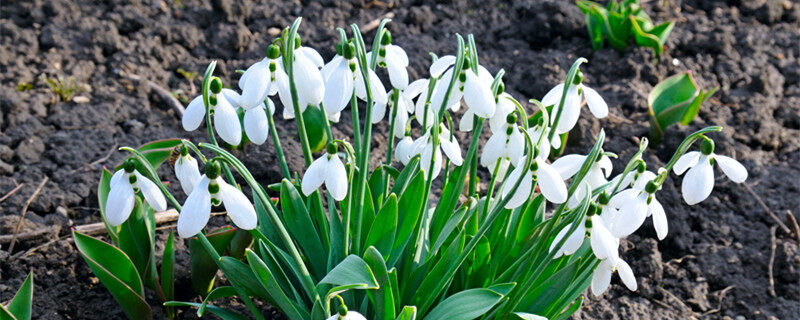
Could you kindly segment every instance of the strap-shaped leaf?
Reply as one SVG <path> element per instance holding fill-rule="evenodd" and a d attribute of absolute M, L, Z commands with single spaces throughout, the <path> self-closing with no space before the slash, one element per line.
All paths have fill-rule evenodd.
<path fill-rule="evenodd" d="M 207 306 L 210 301 L 222 298 L 232 297 L 238 294 L 235 288 L 230 286 L 222 286 L 213 289 L 205 298 L 202 303 L 198 308 L 196 315 L 201 318 L 204 314 Z"/>
<path fill-rule="evenodd" d="M 398 227 L 388 265 L 394 267 L 404 249 L 411 240 L 412 233 L 418 224 L 418 220 L 420 216 L 422 207 L 423 199 L 421 195 L 424 191 L 424 178 L 422 172 L 418 172 L 400 196 L 398 204 Z"/>
<path fill-rule="evenodd" d="M 440 303 L 426 315 L 425 320 L 471 320 L 479 317 L 493 308 L 497 303 L 501 301 L 515 284 L 501 284 L 487 288 L 470 289 L 459 292 L 449 297 Z"/>
<path fill-rule="evenodd" d="M 32 313 L 33 287 L 33 272 L 31 271 L 7 307 L 7 311 L 16 319 L 21 320 L 30 320 Z"/>
<path fill-rule="evenodd" d="M 202 296 L 207 295 L 213 287 L 218 269 L 218 265 L 205 249 L 199 240 L 195 236 L 189 242 L 191 277 L 191 281 L 194 292 Z M 209 232 L 206 236 L 209 241 L 219 254 L 224 254 L 236 230 L 230 226 L 226 226 Z"/>
<path fill-rule="evenodd" d="M 394 242 L 398 218 L 398 202 L 396 194 L 390 194 L 383 206 L 374 220 L 367 236 L 365 244 L 366 247 L 375 247 L 383 256 L 387 258 L 391 252 L 392 246 Z"/>
<path fill-rule="evenodd" d="M 349 255 L 323 278 L 320 282 L 322 284 L 329 284 L 339 286 L 357 284 L 363 284 L 369 289 L 377 289 L 379 286 L 371 269 L 367 263 L 361 258 L 355 255 Z"/>
<path fill-rule="evenodd" d="M 145 205 L 137 196 L 135 205 L 128 219 L 120 225 L 121 229 L 119 235 L 119 247 L 132 261 L 145 285 L 152 288 L 154 283 L 150 282 L 155 278 L 155 271 L 151 267 L 155 257 L 154 252 L 154 242 L 151 236 L 150 226 L 145 217 Z"/>
<path fill-rule="evenodd" d="M 537 315 L 528 313 L 520 312 L 515 312 L 514 315 L 523 320 L 548 320 L 547 318 Z"/>
<path fill-rule="evenodd" d="M 174 241 L 174 234 L 171 230 L 166 242 L 162 256 L 161 275 L 160 282 L 161 280 L 161 287 L 167 300 L 171 300 L 174 299 L 174 264 L 175 260 Z M 167 308 L 167 313 L 174 317 L 174 310 L 171 308 Z"/>
<path fill-rule="evenodd" d="M 401 312 L 397 317 L 396 320 L 416 320 L 417 310 L 415 306 L 404 306 Z"/>
<path fill-rule="evenodd" d="M 233 287 L 243 289 L 245 293 L 251 296 L 259 297 L 265 299 L 269 297 L 264 287 L 248 265 L 237 259 L 228 256 L 224 256 L 220 258 L 219 264 L 226 277 Z"/>
<path fill-rule="evenodd" d="M 119 243 L 119 239 L 118 234 L 120 227 L 118 226 L 112 226 L 109 224 L 107 222 L 105 211 L 108 195 L 110 191 L 110 181 L 113 175 L 114 174 L 104 167 L 101 171 L 101 175 L 100 180 L 98 184 L 98 204 L 102 219 L 105 226 L 112 241 L 112 243 L 117 244 Z"/>
<path fill-rule="evenodd" d="M 73 231 L 73 235 L 77 248 L 93 272 L 112 294 L 130 319 L 152 319 L 151 309 L 143 297 L 143 284 L 136 269 L 126 254 L 115 247 L 97 239 Z"/>
<path fill-rule="evenodd" d="M 220 318 L 224 320 L 248 320 L 249 318 L 235 311 L 211 305 L 206 305 L 207 310 Z M 202 305 L 199 303 L 189 302 L 173 301 L 169 301 L 163 304 L 166 306 L 175 307 L 177 306 L 192 307 L 198 308 Z"/>
<path fill-rule="evenodd" d="M 284 219 L 288 230 L 299 245 L 307 258 L 313 272 L 318 277 L 324 274 L 327 269 L 327 257 L 326 252 L 323 248 L 322 243 L 303 200 L 294 185 L 284 178 L 281 184 L 280 201 Z"/>
<path fill-rule="evenodd" d="M 246 250 L 246 256 L 251 269 L 256 276 L 263 287 L 266 291 L 270 302 L 282 311 L 289 319 L 296 320 L 305 320 L 310 319 L 310 315 L 302 308 L 298 308 L 296 304 L 301 301 L 293 301 L 285 294 L 270 268 L 251 250 Z"/>
<path fill-rule="evenodd" d="M 702 90 L 696 83 L 690 72 L 684 72 L 670 77 L 661 82 L 655 86 L 648 96 L 648 105 L 650 117 L 651 129 L 651 136 L 656 142 L 660 140 L 668 126 L 678 123 L 685 125 L 689 124 L 697 114 L 701 105 L 716 92 L 718 88 L 714 88 L 708 91 Z"/>
<path fill-rule="evenodd" d="M 379 285 L 377 290 L 371 290 L 367 292 L 374 305 L 375 311 L 375 320 L 390 320 L 395 318 L 395 308 L 392 285 L 385 262 L 379 250 L 374 247 L 368 247 L 364 255 L 364 259 L 373 272 Z"/>

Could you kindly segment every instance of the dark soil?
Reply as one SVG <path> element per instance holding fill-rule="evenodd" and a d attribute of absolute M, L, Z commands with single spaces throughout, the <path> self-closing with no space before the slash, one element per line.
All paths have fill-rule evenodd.
<path fill-rule="evenodd" d="M 646 96 L 655 83 L 678 72 L 690 69 L 703 87 L 720 86 L 720 90 L 690 126 L 670 128 L 664 143 L 646 153 L 651 170 L 664 163 L 686 134 L 707 125 L 724 125 L 725 131 L 712 137 L 717 140 L 717 152 L 739 158 L 751 172 L 747 183 L 781 219 L 789 209 L 800 215 L 800 4 L 797 0 L 649 1 L 644 6 L 656 21 L 678 20 L 663 57 L 655 63 L 651 50 L 632 47 L 622 53 L 609 48 L 592 53 L 580 10 L 570 1 L 458 1 L 439 4 L 422 1 L 395 1 L 393 8 L 342 0 L 285 2 L 244 0 L 124 1 L 5 0 L 0 9 L 0 197 L 24 182 L 24 186 L 0 206 L 0 235 L 12 234 L 23 206 L 43 177 L 51 179 L 31 204 L 21 232 L 52 226 L 61 227 L 59 233 L 18 243 L 12 253 L 0 249 L 0 304 L 9 301 L 29 270 L 36 273 L 35 319 L 123 319 L 122 311 L 78 255 L 71 241 L 55 241 L 15 260 L 9 256 L 35 248 L 57 237 L 68 239 L 70 226 L 98 222 L 96 187 L 100 165 L 112 166 L 124 157 L 119 152 L 106 156 L 113 147 L 141 144 L 157 138 L 188 137 L 203 142 L 203 132 L 183 133 L 177 115 L 144 83 L 123 79 L 119 71 L 137 74 L 171 90 L 181 90 L 193 98 L 199 79 L 187 80 L 178 70 L 201 72 L 212 59 L 219 59 L 218 73 L 228 85 L 238 78 L 234 71 L 259 60 L 277 30 L 303 15 L 302 39 L 330 59 L 338 36 L 335 27 L 366 23 L 390 12 L 395 16 L 390 26 L 396 43 L 406 48 L 411 59 L 411 79 L 427 75 L 428 53 L 449 54 L 455 46 L 454 33 L 475 34 L 482 63 L 494 72 L 506 69 L 506 87 L 520 99 L 539 98 L 565 76 L 566 70 L 577 57 L 587 57 L 586 80 L 608 100 L 612 115 L 599 121 L 584 113 L 576 137 L 583 138 L 567 152 L 585 152 L 602 126 L 608 135 L 605 148 L 627 159 L 648 131 Z M 616 283 L 602 298 L 589 297 L 575 319 L 800 319 L 800 255 L 797 242 L 778 228 L 774 264 L 774 297 L 769 294 L 770 228 L 776 225 L 743 186 L 735 184 L 720 176 L 711 197 L 699 205 L 688 207 L 679 196 L 680 178 L 669 179 L 659 197 L 669 215 L 670 235 L 659 243 L 649 223 L 623 243 L 623 257 L 630 262 L 639 281 L 639 291 L 631 292 Z M 262 182 L 276 182 L 279 176 L 273 147 L 269 144 L 247 148 L 247 165 Z M 90 89 L 71 102 L 60 102 L 40 77 L 68 77 Z M 280 119 L 279 126 L 293 170 L 303 170 L 293 122 Z M 179 288 L 188 288 L 186 247 L 179 243 Z M 350 136 L 348 112 L 333 132 L 340 137 Z M 374 143 L 381 151 L 385 146 L 387 128 L 378 127 Z M 191 299 L 189 292 L 179 292 L 179 298 Z M 179 315 L 191 319 L 192 310 Z"/>

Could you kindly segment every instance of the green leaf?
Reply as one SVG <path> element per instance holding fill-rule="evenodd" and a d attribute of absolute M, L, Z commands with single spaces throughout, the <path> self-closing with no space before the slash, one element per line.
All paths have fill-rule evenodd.
<path fill-rule="evenodd" d="M 156 140 L 146 143 L 142 145 L 137 148 L 139 151 L 144 153 L 146 151 L 158 149 L 162 149 L 173 148 L 182 144 L 181 139 L 177 138 L 173 138 L 171 139 L 166 139 Z"/>
<path fill-rule="evenodd" d="M 153 168 L 159 168 L 166 160 L 170 158 L 175 148 L 176 147 L 182 144 L 181 139 L 174 138 L 172 139 L 156 140 L 140 146 L 137 150 L 141 152 Z M 141 170 L 142 173 L 147 171 Z"/>
<path fill-rule="evenodd" d="M 587 29 L 592 46 L 595 51 L 603 48 L 604 41 L 604 37 L 603 30 L 606 23 L 604 15 L 599 11 L 597 10 L 597 6 L 592 5 L 587 8 L 588 12 L 586 12 L 585 17 Z"/>
<path fill-rule="evenodd" d="M 583 297 L 579 297 L 576 301 L 573 301 L 571 305 L 555 318 L 554 320 L 565 320 L 567 319 L 579 309 L 582 304 L 583 300 Z M 542 318 L 545 320 L 547 319 Z"/>
<path fill-rule="evenodd" d="M 400 195 L 398 206 L 398 228 L 388 265 L 393 266 L 399 259 L 403 251 L 411 239 L 412 234 L 418 223 L 422 209 L 423 197 L 419 196 L 423 193 L 424 187 L 424 178 L 422 172 L 418 172 L 411 181 L 407 187 Z"/>
<path fill-rule="evenodd" d="M 202 296 L 207 295 L 212 289 L 218 269 L 217 263 L 213 259 L 208 253 L 198 238 L 193 237 L 189 242 L 191 277 L 191 281 L 194 292 Z M 235 233 L 235 229 L 229 226 L 226 226 L 209 232 L 206 236 L 209 241 L 220 255 L 225 254 L 225 250 L 229 245 Z"/>
<path fill-rule="evenodd" d="M 248 230 L 240 229 L 236 229 L 230 243 L 228 250 L 229 255 L 237 259 L 243 259 L 245 254 L 245 250 L 250 247 L 253 243 L 253 238 Z"/>
<path fill-rule="evenodd" d="M 285 294 L 273 273 L 264 261 L 259 258 L 252 250 L 246 250 L 246 256 L 252 271 L 256 276 L 267 293 L 270 303 L 274 305 L 278 308 L 288 317 L 293 320 L 297 320 L 310 319 L 310 316 L 305 309 L 299 308 L 294 304 L 300 301 L 293 301 Z"/>
<path fill-rule="evenodd" d="M 105 209 L 109 191 L 110 191 L 110 181 L 113 175 L 114 174 L 104 167 L 101 171 L 100 183 L 99 181 L 98 186 L 98 201 L 99 209 L 105 227 L 108 232 L 109 236 L 114 244 L 119 244 L 119 238 L 118 234 L 120 227 L 118 226 L 112 226 L 108 224 L 106 218 Z"/>
<path fill-rule="evenodd" d="M 666 44 L 667 39 L 672 30 L 674 26 L 675 21 L 668 21 L 652 28 L 649 32 L 652 35 L 658 38 L 659 42 L 662 47 Z"/>
<path fill-rule="evenodd" d="M 33 273 L 31 270 L 20 288 L 12 299 L 7 308 L 8 312 L 13 315 L 15 319 L 22 320 L 30 320 L 32 313 L 33 285 Z"/>
<path fill-rule="evenodd" d="M 445 277 L 449 269 L 459 262 L 458 258 L 462 251 L 465 241 L 465 233 L 463 229 L 459 233 L 456 238 L 449 246 L 440 259 L 436 262 L 434 266 L 425 276 L 423 281 L 416 289 L 411 298 L 411 304 L 418 306 L 428 306 L 438 295 L 435 289 L 442 282 L 448 282 L 452 280 Z M 426 311 L 423 308 L 422 312 Z M 412 291 L 407 289 L 408 292 Z"/>
<path fill-rule="evenodd" d="M 396 320 L 416 320 L 416 316 L 417 310 L 415 306 L 404 306 L 401 312 L 397 317 Z"/>
<path fill-rule="evenodd" d="M 374 170 L 370 176 L 368 182 L 369 188 L 371 192 L 373 211 L 377 211 L 383 201 L 381 198 L 385 189 L 385 185 L 383 180 L 383 170 L 380 166 Z"/>
<path fill-rule="evenodd" d="M 140 277 L 144 280 L 146 286 L 150 287 L 154 287 L 155 271 L 150 267 L 155 260 L 154 249 L 154 242 L 151 236 L 150 226 L 147 222 L 145 216 L 145 204 L 136 196 L 135 205 L 128 219 L 120 225 L 121 229 L 119 235 L 119 247 L 131 260 L 139 273 Z"/>
<path fill-rule="evenodd" d="M 369 289 L 377 289 L 379 286 L 372 271 L 367 263 L 360 257 L 351 254 L 347 257 L 325 276 L 320 282 L 322 284 L 329 284 L 337 286 L 340 286 L 356 284 L 363 284 Z"/>
<path fill-rule="evenodd" d="M 281 184 L 280 201 L 281 207 L 284 217 L 286 223 L 286 227 L 307 257 L 313 273 L 318 278 L 325 274 L 327 270 L 327 256 L 319 236 L 302 198 L 296 188 L 288 180 L 284 179 Z"/>
<path fill-rule="evenodd" d="M 419 159 L 418 155 L 417 157 L 412 158 L 398 176 L 394 178 L 395 182 L 391 190 L 391 193 L 402 195 L 412 180 L 417 174 L 420 170 L 418 165 Z"/>
<path fill-rule="evenodd" d="M 117 301 L 130 319 L 152 319 L 152 312 L 144 298 L 142 282 L 136 269 L 126 254 L 115 247 L 97 239 L 73 231 L 73 235 L 77 248 L 93 272 L 106 287 Z"/>
<path fill-rule="evenodd" d="M 609 43 L 616 49 L 623 52 L 627 47 L 633 32 L 631 23 L 627 16 L 627 15 L 611 12 L 606 17 L 604 28 Z"/>
<path fill-rule="evenodd" d="M 655 52 L 656 57 L 660 56 L 663 49 L 662 43 L 660 38 L 652 34 L 648 33 L 649 30 L 647 25 L 647 21 L 642 19 L 631 16 L 629 18 L 632 23 L 633 29 L 633 33 L 635 41 L 639 46 L 648 47 L 652 48 Z"/>
<path fill-rule="evenodd" d="M 648 105 L 650 117 L 651 129 L 651 136 L 656 142 L 660 140 L 668 126 L 678 123 L 685 125 L 689 124 L 697 114 L 701 105 L 716 92 L 718 88 L 714 88 L 708 91 L 705 91 L 698 87 L 690 72 L 685 72 L 669 77 L 655 86 L 648 96 Z"/>
<path fill-rule="evenodd" d="M 427 320 L 471 320 L 479 317 L 493 308 L 497 303 L 501 301 L 515 284 L 503 284 L 488 288 L 470 289 L 459 292 L 449 297 L 440 303 L 433 309 L 428 314 L 424 319 Z"/>
<path fill-rule="evenodd" d="M 249 266 L 241 261 L 229 256 L 224 256 L 220 258 L 219 264 L 226 277 L 233 287 L 241 289 L 248 295 L 267 299 L 268 295 L 265 289 L 261 284 L 260 280 L 256 276 Z"/>
<path fill-rule="evenodd" d="M 364 255 L 364 260 L 373 272 L 379 285 L 378 289 L 374 291 L 370 290 L 368 294 L 373 303 L 375 310 L 375 320 L 390 320 L 395 318 L 395 308 L 392 284 L 388 272 L 384 259 L 379 251 L 374 247 L 370 246 L 366 251 Z"/>
<path fill-rule="evenodd" d="M 537 280 L 538 285 L 535 285 L 522 300 L 522 305 L 527 306 L 523 309 L 533 313 L 538 313 L 547 310 L 554 302 L 558 300 L 561 296 L 569 287 L 576 274 L 580 261 L 577 260 L 552 273 L 542 273 L 543 280 Z M 543 268 L 543 265 L 538 268 Z M 544 277 L 549 274 L 549 277 Z"/>
<path fill-rule="evenodd" d="M 533 201 L 529 202 L 525 208 L 521 213 L 519 224 L 516 228 L 515 239 L 515 243 L 514 247 L 517 248 L 528 238 L 539 224 L 543 221 L 546 208 L 546 202 L 541 194 L 536 196 Z"/>
<path fill-rule="evenodd" d="M 226 309 L 211 305 L 206 305 L 206 309 L 223 320 L 248 320 L 249 318 L 234 311 Z M 193 307 L 198 308 L 202 305 L 200 303 L 188 302 L 172 301 L 168 301 L 163 305 L 173 307 L 178 306 Z"/>
<path fill-rule="evenodd" d="M 516 312 L 513 314 L 520 318 L 518 319 L 529 320 L 547 320 L 547 318 L 533 314 L 521 312 Z"/>
<path fill-rule="evenodd" d="M 161 275 L 161 287 L 167 300 L 171 300 L 174 299 L 174 264 L 175 260 L 174 241 L 174 234 L 171 230 L 166 242 L 162 256 Z M 171 308 L 167 308 L 167 312 L 170 318 L 174 318 L 174 310 Z"/>
<path fill-rule="evenodd" d="M 325 131 L 324 116 L 319 107 L 310 105 L 302 112 L 304 121 L 306 125 L 306 133 L 311 151 L 313 153 L 319 152 L 326 146 L 328 138 Z"/>
<path fill-rule="evenodd" d="M 221 286 L 223 287 L 218 287 L 212 290 L 205 298 L 202 303 L 199 307 L 196 313 L 198 317 L 202 317 L 209 302 L 213 300 L 222 298 L 233 297 L 238 294 L 235 288 L 230 286 Z"/>
<path fill-rule="evenodd" d="M 369 229 L 369 232 L 366 238 L 365 246 L 368 247 L 374 246 L 377 250 L 383 254 L 383 257 L 388 258 L 394 242 L 398 218 L 398 203 L 397 196 L 392 193 L 389 196 Z"/>

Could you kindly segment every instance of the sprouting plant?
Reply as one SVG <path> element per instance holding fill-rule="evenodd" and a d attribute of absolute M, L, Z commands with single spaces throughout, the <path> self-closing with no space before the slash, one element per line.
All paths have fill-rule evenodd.
<path fill-rule="evenodd" d="M 238 80 L 238 90 L 223 87 L 222 80 L 214 75 L 216 62 L 211 62 L 204 73 L 201 94 L 189 103 L 182 120 L 185 130 L 196 130 L 205 121 L 208 143 L 174 139 L 149 143 L 137 149 L 121 147 L 131 155 L 112 173 L 105 169 L 97 192 L 103 220 L 107 225 L 112 244 L 74 232 L 76 245 L 90 267 L 132 319 L 150 319 L 153 313 L 144 299 L 146 287 L 154 290 L 168 308 L 195 307 L 198 317 L 209 311 L 226 320 L 247 318 L 236 311 L 212 305 L 216 299 L 238 296 L 254 319 L 265 319 L 253 299 L 266 301 L 292 320 L 378 319 L 565 319 L 580 308 L 586 288 L 599 296 L 608 289 L 615 271 L 630 290 L 638 288 L 633 271 L 619 253 L 619 240 L 635 232 L 651 216 L 659 240 L 668 235 L 667 214 L 655 196 L 672 170 L 679 174 L 691 166 L 684 180 L 684 197 L 691 205 L 703 200 L 713 188 L 713 162 L 737 183 L 746 179 L 746 170 L 734 159 L 716 154 L 707 135 L 722 129 L 710 126 L 688 136 L 665 166 L 649 172 L 643 156 L 648 139 L 612 179 L 614 153 L 604 150 L 605 134 L 602 129 L 585 154 L 551 155 L 565 144 L 562 136 L 576 125 L 584 99 L 594 116 L 605 117 L 609 108 L 599 93 L 585 85 L 581 66 L 588 61 L 581 57 L 572 65 L 565 79 L 529 110 L 505 90 L 503 69 L 493 74 L 481 64 L 473 36 L 456 35 L 455 55 L 433 56 L 428 78 L 409 81 L 407 54 L 393 42 L 384 20 L 378 27 L 370 52 L 356 24 L 350 36 L 341 28 L 335 56 L 326 63 L 316 50 L 303 45 L 297 34 L 300 18 L 267 47 L 265 58 L 246 69 Z M 174 238 L 168 240 L 160 273 L 156 272 L 154 249 L 154 215 L 170 206 L 180 212 L 177 225 L 178 236 L 189 241 L 193 290 L 203 297 L 202 303 L 174 301 Z M 270 138 L 283 176 L 280 181 L 258 181 L 243 163 L 225 148 L 247 143 L 262 144 Z M 294 119 L 306 169 L 300 173 L 290 171 L 273 116 L 276 94 L 282 105 L 284 119 Z M 168 191 L 157 172 L 167 158 L 174 167 L 174 175 L 187 197 L 181 202 Z M 385 158 L 374 159 L 372 126 L 388 126 Z M 333 133 L 331 128 L 348 108 L 352 119 L 352 141 Z M 215 207 L 220 207 L 232 224 L 221 229 L 205 230 Z M 312 129 L 324 132 L 324 152 L 314 152 Z M 492 174 L 489 182 L 479 189 L 477 173 L 485 168 Z M 229 285 L 214 285 L 218 270 L 227 278 Z M 687 152 L 697 140 L 702 140 L 700 152 Z M 385 73 L 389 80 L 388 92 L 377 72 Z M 490 139 L 482 145 L 481 136 L 487 126 Z M 307 115 L 308 110 L 318 110 L 317 119 Z M 464 154 L 459 140 L 469 140 Z M 464 107 L 460 120 L 454 117 Z"/>
<path fill-rule="evenodd" d="M 67 102 L 73 99 L 77 95 L 88 90 L 88 85 L 76 81 L 74 77 L 71 76 L 66 78 L 60 76 L 56 77 L 48 77 L 43 74 L 41 78 L 47 85 L 52 92 L 63 102 Z"/>
<path fill-rule="evenodd" d="M 26 82 L 19 82 L 17 86 L 17 91 L 22 92 L 26 91 L 31 90 L 35 87 L 34 86 L 32 83 Z"/>
<path fill-rule="evenodd" d="M 658 83 L 648 95 L 648 108 L 650 119 L 650 137 L 656 143 L 660 142 L 668 126 L 675 124 L 688 125 L 696 116 L 702 104 L 712 96 L 718 90 L 718 86 L 708 90 L 700 88 L 696 83 L 691 73 L 689 71 L 674 75 Z"/>
<path fill-rule="evenodd" d="M 577 0 L 577 4 L 586 17 L 586 24 L 593 49 L 598 50 L 603 47 L 605 41 L 618 50 L 625 51 L 632 37 L 638 46 L 651 47 L 654 51 L 657 58 L 663 51 L 666 41 L 674 26 L 674 20 L 655 25 L 640 5 L 638 0 L 611 0 L 605 8 L 594 1 L 582 0 Z"/>
<path fill-rule="evenodd" d="M 33 284 L 33 272 L 31 271 L 26 278 L 22 285 L 7 306 L 0 305 L 0 319 L 17 320 L 30 320 L 32 316 Z"/>

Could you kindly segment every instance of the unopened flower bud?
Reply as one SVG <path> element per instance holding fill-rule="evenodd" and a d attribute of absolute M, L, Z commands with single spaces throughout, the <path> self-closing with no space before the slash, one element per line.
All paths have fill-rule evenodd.
<path fill-rule="evenodd" d="M 390 31 L 386 30 L 381 40 L 381 45 L 385 46 L 391 44 L 392 39 Z"/>
<path fill-rule="evenodd" d="M 645 187 L 645 191 L 650 194 L 653 194 L 658 188 L 654 180 L 652 180 L 648 182 Z"/>
<path fill-rule="evenodd" d="M 222 88 L 222 84 L 221 80 L 217 77 L 213 77 L 210 84 L 210 89 L 213 94 L 218 94 L 220 93 Z"/>
<path fill-rule="evenodd" d="M 276 59 L 279 57 L 280 53 L 280 49 L 277 45 L 273 44 L 272 44 L 268 46 L 267 53 L 267 58 L 272 59 Z"/>
<path fill-rule="evenodd" d="M 338 144 L 335 142 L 331 142 L 327 144 L 326 149 L 327 153 L 331 155 L 337 154 L 338 152 Z"/>
<path fill-rule="evenodd" d="M 219 161 L 208 161 L 205 167 L 205 168 L 204 167 L 206 176 L 210 179 L 215 179 L 220 176 L 219 175 L 221 171 L 221 168 L 218 162 Z"/>
<path fill-rule="evenodd" d="M 350 42 L 343 46 L 343 57 L 348 60 L 350 60 L 354 58 L 356 49 L 354 43 Z"/>
<path fill-rule="evenodd" d="M 301 36 L 299 34 L 295 36 L 294 50 L 295 49 L 297 49 L 301 47 Z"/>
<path fill-rule="evenodd" d="M 136 160 L 133 159 L 133 158 L 129 158 L 125 160 L 123 164 L 123 168 L 127 173 L 131 173 L 135 170 Z"/>
<path fill-rule="evenodd" d="M 577 74 L 575 75 L 573 83 L 574 85 L 578 85 L 581 84 L 584 77 L 582 71 L 578 70 Z"/>
<path fill-rule="evenodd" d="M 516 112 L 512 112 L 507 115 L 506 120 L 507 124 L 513 124 L 517 122 L 517 117 Z"/>
<path fill-rule="evenodd" d="M 712 140 L 706 137 L 705 136 L 703 140 L 701 143 L 700 149 L 702 154 L 707 155 L 709 155 L 714 152 L 715 144 Z"/>

